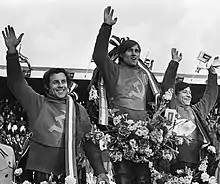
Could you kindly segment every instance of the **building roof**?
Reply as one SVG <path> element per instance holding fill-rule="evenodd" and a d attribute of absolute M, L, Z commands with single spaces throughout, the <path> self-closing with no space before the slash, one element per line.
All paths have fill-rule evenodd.
<path fill-rule="evenodd" d="M 63 68 L 66 69 L 70 74 L 74 74 L 74 79 L 81 80 L 90 80 L 92 76 L 93 69 L 89 69 L 73 68 Z M 183 77 L 185 82 L 187 82 L 193 84 L 205 84 L 207 79 L 207 75 L 189 74 L 178 74 L 179 77 Z M 31 76 L 30 78 L 42 78 L 43 74 L 51 67 L 32 67 Z M 161 82 L 163 78 L 164 74 L 165 73 L 159 72 L 153 72 L 158 82 Z M 4 65 L 0 65 L 0 76 L 6 77 L 6 66 Z M 24 69 L 28 69 L 26 66 L 22 67 Z M 220 82 L 220 75 L 218 78 L 218 82 Z"/>

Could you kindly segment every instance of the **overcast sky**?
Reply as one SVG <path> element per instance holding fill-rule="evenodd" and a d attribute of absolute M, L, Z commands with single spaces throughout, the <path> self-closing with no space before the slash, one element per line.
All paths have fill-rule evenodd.
<path fill-rule="evenodd" d="M 112 34 L 120 36 L 128 36 L 132 39 L 136 40 L 140 43 L 142 50 L 141 56 L 143 60 L 148 52 L 150 58 L 155 60 L 153 71 L 163 73 L 171 57 L 170 51 L 173 46 L 183 53 L 183 60 L 180 65 L 179 70 L 180 73 L 192 74 L 195 70 L 198 62 L 197 57 L 200 51 L 204 51 L 213 56 L 220 55 L 220 0 L 86 0 L 0 0 L 0 29 L 4 29 L 5 26 L 9 24 L 15 27 L 16 33 L 25 33 L 22 43 L 22 53 L 29 57 L 32 66 L 54 66 L 78 68 L 87 68 L 92 55 L 95 40 L 99 29 L 103 21 L 103 11 L 106 6 L 111 5 L 115 10 L 115 16 L 118 17 L 118 22 L 113 28 Z M 3 40 L 1 35 L 0 40 L 0 49 L 1 59 L 0 64 L 5 64 L 5 48 Z M 93 63 L 89 68 L 94 68 Z"/>

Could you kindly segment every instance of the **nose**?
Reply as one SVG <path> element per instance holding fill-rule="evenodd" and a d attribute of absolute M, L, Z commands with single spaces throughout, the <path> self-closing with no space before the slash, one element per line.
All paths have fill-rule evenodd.
<path fill-rule="evenodd" d="M 59 81 L 58 83 L 58 87 L 62 87 L 63 85 L 62 81 Z"/>
<path fill-rule="evenodd" d="M 138 54 L 134 51 L 136 50 L 132 50 L 132 55 L 136 55 Z"/>
<path fill-rule="evenodd" d="M 192 97 L 191 93 L 187 93 L 187 97 L 191 98 Z"/>

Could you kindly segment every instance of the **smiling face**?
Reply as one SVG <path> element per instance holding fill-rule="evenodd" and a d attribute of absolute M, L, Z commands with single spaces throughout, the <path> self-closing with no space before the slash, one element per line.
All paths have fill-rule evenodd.
<path fill-rule="evenodd" d="M 178 94 L 176 96 L 176 100 L 178 101 L 183 105 L 190 105 L 192 97 L 191 92 L 191 91 L 190 87 L 188 87 L 178 92 Z"/>
<path fill-rule="evenodd" d="M 140 59 L 140 48 L 137 44 L 132 47 L 126 50 L 125 53 L 121 54 L 122 62 L 123 63 L 129 66 L 136 66 L 138 63 L 139 57 Z"/>
<path fill-rule="evenodd" d="M 66 75 L 64 73 L 60 72 L 61 73 L 55 73 L 50 75 L 49 90 L 49 94 L 50 94 L 55 97 L 61 99 L 65 97 L 66 97 L 66 96 L 68 92 L 68 87 Z"/>

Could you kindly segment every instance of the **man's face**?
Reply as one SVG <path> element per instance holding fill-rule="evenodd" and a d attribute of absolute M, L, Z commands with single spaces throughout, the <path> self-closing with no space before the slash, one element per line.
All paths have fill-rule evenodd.
<path fill-rule="evenodd" d="M 66 96 L 68 92 L 68 88 L 67 79 L 64 73 L 55 73 L 50 76 L 49 90 L 49 94 L 53 95 L 53 96 L 58 98 L 61 99 L 65 97 L 66 97 Z"/>
<path fill-rule="evenodd" d="M 192 97 L 191 92 L 191 91 L 190 87 L 188 87 L 180 91 L 179 92 L 177 96 L 176 94 L 176 99 L 183 105 L 190 105 Z"/>
<path fill-rule="evenodd" d="M 125 51 L 125 53 L 121 55 L 123 62 L 124 63 L 127 65 L 132 66 L 136 66 L 140 57 L 140 49 L 138 45 L 134 45 L 134 46 Z"/>

